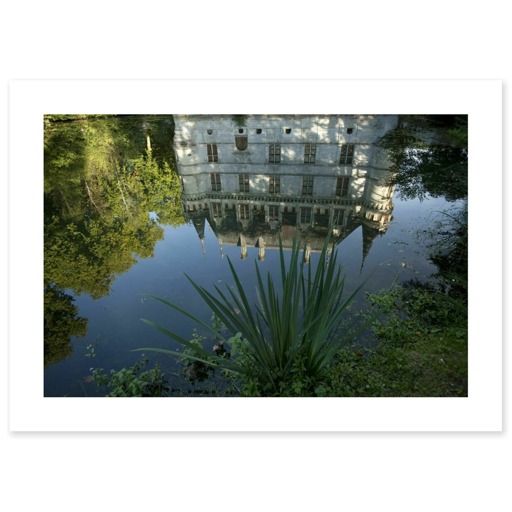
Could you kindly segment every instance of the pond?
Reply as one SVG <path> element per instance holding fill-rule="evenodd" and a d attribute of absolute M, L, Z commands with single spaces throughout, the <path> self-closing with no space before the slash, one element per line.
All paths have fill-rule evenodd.
<path fill-rule="evenodd" d="M 206 288 L 234 286 L 228 260 L 233 264 L 251 301 L 257 303 L 255 265 L 265 275 L 279 276 L 279 239 L 288 252 L 296 235 L 302 241 L 308 264 L 315 269 L 328 229 L 332 229 L 331 250 L 336 251 L 346 277 L 347 294 L 362 284 L 358 305 L 364 307 L 364 292 L 376 292 L 397 282 L 428 279 L 438 268 L 429 260 L 429 249 L 444 211 L 453 211 L 463 199 L 453 194 L 397 194 L 391 150 L 378 144 L 387 133 L 395 133 L 400 121 L 399 116 L 45 116 L 45 396 L 102 396 L 102 392 L 91 380 L 94 367 L 109 371 L 127 368 L 141 360 L 141 352 L 133 351 L 145 347 L 180 349 L 180 345 L 143 322 L 142 318 L 157 322 L 189 340 L 196 327 L 201 335 L 207 335 L 194 321 L 148 296 L 153 295 L 169 300 L 209 323 L 212 314 L 184 274 Z M 158 363 L 174 389 L 187 390 L 182 366 L 167 355 L 145 352 L 152 366 Z M 419 154 L 407 155 L 416 162 Z"/>

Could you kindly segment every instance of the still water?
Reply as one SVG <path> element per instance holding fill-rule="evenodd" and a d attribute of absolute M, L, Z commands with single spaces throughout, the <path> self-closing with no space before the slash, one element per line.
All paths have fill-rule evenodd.
<path fill-rule="evenodd" d="M 87 119 L 48 124 L 45 160 L 45 283 L 56 288 L 68 307 L 67 318 L 81 319 L 81 324 L 58 336 L 61 348 L 45 361 L 45 396 L 96 396 L 99 392 L 90 379 L 91 367 L 116 370 L 133 365 L 141 356 L 132 350 L 146 347 L 179 349 L 179 345 L 141 321 L 141 317 L 154 321 L 189 339 L 196 325 L 191 320 L 146 295 L 151 294 L 174 302 L 208 322 L 211 316 L 184 274 L 205 287 L 233 285 L 227 259 L 231 259 L 251 300 L 257 302 L 255 264 L 265 274 L 277 275 L 279 265 L 278 236 L 288 245 L 292 233 L 298 232 L 311 251 L 309 265 L 316 266 L 319 245 L 328 227 L 335 227 L 335 251 L 346 275 L 347 294 L 365 281 L 359 303 L 364 304 L 364 295 L 411 279 L 426 279 L 437 270 L 427 259 L 432 230 L 444 211 L 454 208 L 444 197 L 401 200 L 387 184 L 388 162 L 374 141 L 393 128 L 394 116 L 326 116 L 314 118 L 310 116 L 253 116 L 241 121 L 233 116 L 161 118 Z M 158 363 L 178 388 L 180 367 L 169 357 L 148 352 L 151 364 Z M 52 308 L 45 295 L 45 337 Z M 88 357 L 93 346 L 95 357 Z"/>

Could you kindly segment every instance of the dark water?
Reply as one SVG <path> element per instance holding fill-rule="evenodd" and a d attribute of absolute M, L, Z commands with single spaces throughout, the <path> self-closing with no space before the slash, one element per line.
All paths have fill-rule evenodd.
<path fill-rule="evenodd" d="M 99 391 L 90 381 L 91 368 L 117 369 L 130 366 L 140 359 L 140 353 L 131 351 L 143 347 L 179 349 L 179 345 L 141 321 L 145 318 L 166 326 L 189 340 L 195 326 L 193 321 L 145 295 L 152 294 L 179 304 L 208 322 L 211 316 L 186 278 L 185 273 L 204 287 L 233 285 L 227 259 L 231 259 L 250 297 L 256 302 L 255 263 L 263 272 L 277 275 L 279 263 L 279 251 L 268 242 L 262 259 L 260 249 L 250 242 L 245 249 L 223 235 L 219 221 L 207 213 L 200 228 L 191 221 L 195 218 L 187 200 L 187 184 L 177 187 L 178 179 L 188 172 L 175 163 L 172 149 L 173 123 L 168 118 L 156 119 L 78 121 L 52 125 L 52 138 L 64 137 L 68 145 L 66 151 L 75 155 L 92 151 L 91 146 L 100 147 L 98 161 L 110 162 L 114 169 L 100 171 L 85 158 L 77 157 L 61 166 L 63 148 L 52 147 L 50 137 L 46 156 L 45 185 L 45 267 L 48 283 L 54 283 L 76 309 L 73 318 L 86 319 L 86 333 L 68 328 L 67 346 L 45 363 L 45 396 L 95 396 Z M 344 231 L 336 246 L 346 277 L 347 293 L 367 279 L 363 291 L 372 292 L 415 278 L 424 280 L 437 270 L 429 260 L 428 248 L 442 211 L 453 211 L 457 204 L 442 197 L 402 200 L 395 195 L 392 200 L 392 215 L 380 233 L 374 222 L 372 230 L 358 221 Z M 180 371 L 170 357 L 147 353 L 151 363 L 159 363 L 168 376 Z M 315 266 L 319 253 L 312 251 L 310 265 Z M 102 137 L 111 136 L 109 147 L 102 146 Z M 116 155 L 117 163 L 104 156 L 109 151 Z M 59 343 L 65 345 L 66 333 L 60 334 Z M 246 232 L 249 227 L 239 224 L 240 233 Z M 94 135 L 88 139 L 82 135 L 92 130 Z M 95 358 L 86 357 L 93 346 Z M 175 182 L 169 182 L 169 174 L 175 175 Z M 51 307 L 46 306 L 45 317 L 49 316 Z M 74 225 L 79 235 L 69 228 L 70 223 Z M 180 171 L 179 176 L 171 169 L 177 166 Z M 216 198 L 210 194 L 207 198 L 211 203 Z M 66 260 L 66 251 L 75 259 Z M 112 123 L 102 131 L 102 123 Z M 159 176 L 166 176 L 162 185 Z"/>

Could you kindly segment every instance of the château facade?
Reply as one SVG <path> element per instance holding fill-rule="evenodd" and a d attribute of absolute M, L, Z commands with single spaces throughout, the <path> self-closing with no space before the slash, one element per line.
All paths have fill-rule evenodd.
<path fill-rule="evenodd" d="M 386 230 L 392 215 L 393 187 L 389 185 L 390 164 L 385 151 L 377 145 L 380 138 L 398 124 L 398 115 L 175 115 L 174 147 L 182 188 L 182 201 L 185 215 L 195 222 L 201 238 L 201 224 L 207 219 L 221 243 L 236 244 L 243 248 L 251 245 L 259 247 L 277 246 L 280 236 L 284 245 L 291 245 L 292 233 L 298 232 L 308 239 L 312 251 L 321 247 L 327 228 L 332 227 L 338 242 L 363 223 L 363 242 Z"/>

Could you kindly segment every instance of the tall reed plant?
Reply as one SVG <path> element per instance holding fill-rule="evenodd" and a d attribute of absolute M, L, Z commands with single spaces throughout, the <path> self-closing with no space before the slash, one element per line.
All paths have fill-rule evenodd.
<path fill-rule="evenodd" d="M 149 320 L 142 320 L 186 347 L 190 358 L 222 369 L 239 377 L 243 384 L 250 382 L 251 393 L 269 396 L 287 394 L 291 386 L 296 392 L 312 390 L 320 382 L 325 371 L 339 347 L 344 340 L 339 330 L 343 317 L 360 287 L 347 296 L 344 295 L 345 277 L 337 260 L 337 253 L 329 251 L 330 236 L 326 238 L 314 272 L 311 264 L 306 262 L 304 250 L 301 254 L 299 241 L 294 240 L 288 266 L 281 240 L 279 245 L 280 268 L 280 278 L 275 279 L 270 273 L 263 277 L 255 261 L 258 304 L 251 305 L 243 285 L 229 257 L 228 262 L 234 281 L 234 286 L 221 290 L 218 286 L 214 286 L 216 294 L 212 293 L 186 275 L 192 285 L 217 318 L 223 323 L 229 336 L 225 336 L 215 328 L 175 304 L 158 297 L 154 298 L 187 316 L 212 333 L 220 342 L 229 345 L 231 339 L 236 339 L 240 344 L 237 351 L 240 355 L 231 357 L 212 357 L 212 353 L 191 343 L 177 334 Z M 162 349 L 143 348 L 144 351 L 152 350 L 182 357 L 179 352 Z"/>

